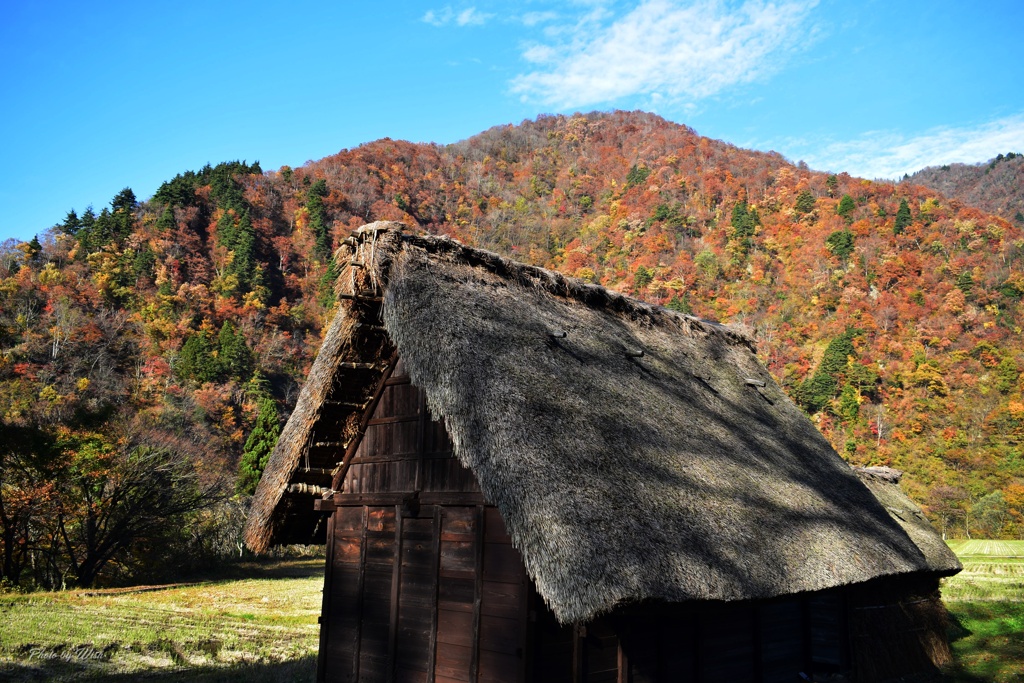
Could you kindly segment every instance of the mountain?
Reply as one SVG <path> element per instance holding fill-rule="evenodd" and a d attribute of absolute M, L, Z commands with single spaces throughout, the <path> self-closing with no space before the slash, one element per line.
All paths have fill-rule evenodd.
<path fill-rule="evenodd" d="M 495 128 L 448 147 L 383 139 L 294 168 L 265 171 L 256 164 L 229 162 L 179 174 L 142 203 L 126 188 L 100 211 L 73 212 L 32 242 L 0 245 L 0 478 L 3 579 L 47 585 L 104 581 L 169 565 L 157 551 L 184 548 L 195 557 L 233 547 L 232 520 L 216 493 L 251 489 L 276 430 L 290 411 L 334 308 L 332 251 L 351 230 L 368 221 L 386 218 L 549 268 L 687 313 L 736 325 L 753 338 L 769 370 L 850 463 L 903 468 L 907 488 L 946 533 L 995 536 L 1024 534 L 1024 398 L 1021 376 L 1024 276 L 1024 229 L 1015 223 L 913 182 L 891 183 L 814 172 L 774 154 L 741 149 L 650 114 L 617 112 L 540 118 Z M 165 503 L 113 514 L 143 495 Z M 140 521 L 152 508 L 174 524 Z"/>
<path fill-rule="evenodd" d="M 986 162 L 972 165 L 954 164 L 925 168 L 905 178 L 908 182 L 926 186 L 947 197 L 1001 216 L 1019 225 L 1024 224 L 1024 155 L 1012 152 L 1000 155 Z"/>

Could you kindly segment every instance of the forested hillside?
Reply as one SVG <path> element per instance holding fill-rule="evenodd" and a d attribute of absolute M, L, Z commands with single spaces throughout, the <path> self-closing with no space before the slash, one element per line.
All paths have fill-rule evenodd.
<path fill-rule="evenodd" d="M 150 569 L 183 547 L 196 557 L 233 548 L 231 492 L 250 492 L 277 433 L 292 406 L 334 308 L 332 250 L 355 226 L 387 218 L 579 277 L 677 310 L 737 325 L 753 337 L 770 371 L 852 464 L 889 464 L 907 471 L 906 486 L 949 535 L 1024 536 L 1024 398 L 1021 380 L 1024 279 L 1024 231 L 1020 225 L 911 183 L 881 183 L 809 171 L 775 155 L 743 150 L 646 113 L 620 113 L 556 116 L 495 128 L 450 147 L 381 140 L 294 169 L 264 170 L 236 161 L 180 174 L 142 203 L 126 188 L 101 210 L 82 209 L 30 242 L 0 247 L 0 506 L 2 581 L 24 584 L 92 583 Z"/>
<path fill-rule="evenodd" d="M 907 177 L 906 181 L 931 188 L 945 196 L 999 215 L 1020 225 L 1024 225 L 1024 154 L 1010 152 L 996 157 L 984 163 L 970 165 L 959 163 L 926 168 Z"/>

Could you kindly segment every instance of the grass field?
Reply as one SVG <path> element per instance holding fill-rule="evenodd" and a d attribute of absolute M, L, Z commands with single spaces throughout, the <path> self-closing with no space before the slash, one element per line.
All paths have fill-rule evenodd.
<path fill-rule="evenodd" d="M 0 681 L 34 681 L 242 681 L 249 683 L 312 681 L 314 677 L 324 558 L 269 560 L 233 565 L 217 579 L 184 585 L 88 591 L 0 595 Z M 954 541 L 949 543 L 964 564 L 964 572 L 943 582 L 943 595 L 954 622 L 951 634 L 956 661 L 946 680 L 957 683 L 1024 683 L 1024 541 Z"/>
<path fill-rule="evenodd" d="M 964 564 L 964 572 L 943 581 L 942 595 L 955 622 L 951 637 L 956 662 L 949 674 L 950 680 L 967 683 L 1015 683 L 1024 682 L 1024 541 L 969 540 L 948 542 Z"/>
<path fill-rule="evenodd" d="M 254 683 L 269 681 L 310 681 L 314 678 L 324 559 L 320 558 L 242 563 L 231 567 L 233 574 L 251 577 L 163 587 L 0 595 L 0 681 L 122 681 L 137 680 L 244 681 Z"/>

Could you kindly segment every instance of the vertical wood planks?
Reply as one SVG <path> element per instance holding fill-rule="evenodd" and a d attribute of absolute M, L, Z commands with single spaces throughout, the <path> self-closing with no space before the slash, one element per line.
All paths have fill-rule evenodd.
<path fill-rule="evenodd" d="M 448 681 L 516 682 L 525 680 L 526 591 L 529 584 L 521 558 L 512 545 L 496 507 L 480 504 L 479 486 L 471 472 L 455 459 L 444 424 L 430 419 L 424 392 L 410 384 L 400 361 L 372 407 L 336 499 L 329 558 L 331 583 L 325 595 L 319 677 L 328 680 L 441 683 Z M 447 494 L 428 500 L 418 493 Z"/>

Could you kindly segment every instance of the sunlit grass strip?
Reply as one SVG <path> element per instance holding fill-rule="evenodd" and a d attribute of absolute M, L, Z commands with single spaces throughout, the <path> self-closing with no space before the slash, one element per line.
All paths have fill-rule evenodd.
<path fill-rule="evenodd" d="M 943 581 L 942 594 L 954 623 L 950 636 L 956 664 L 948 673 L 950 681 L 969 683 L 988 681 L 995 683 L 1024 683 L 1024 541 L 970 540 L 949 542 L 963 563 L 964 571 Z"/>
<path fill-rule="evenodd" d="M 85 680 L 107 676 L 164 670 L 190 676 L 245 668 L 247 682 L 310 677 L 316 653 L 322 582 L 322 559 L 293 562 L 304 578 L 281 578 L 215 582 L 143 592 L 105 591 L 82 591 L 0 596 L 0 680 L 38 680 L 59 677 L 69 680 Z"/>

